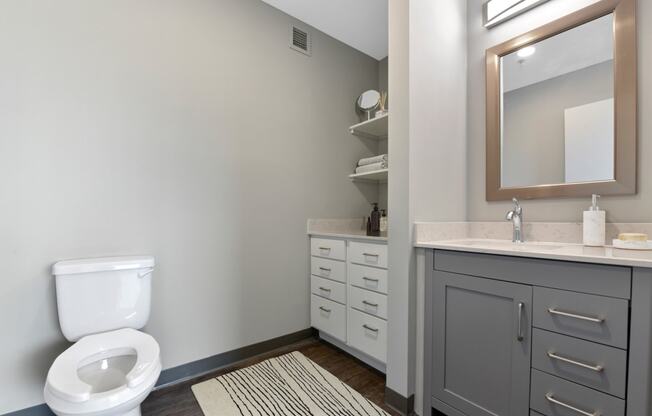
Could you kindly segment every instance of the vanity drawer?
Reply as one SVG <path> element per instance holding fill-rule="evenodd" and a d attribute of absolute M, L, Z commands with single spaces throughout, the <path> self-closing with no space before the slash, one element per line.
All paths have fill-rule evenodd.
<path fill-rule="evenodd" d="M 325 239 L 317 238 L 311 238 L 311 255 L 321 257 L 345 261 L 346 259 L 346 246 L 344 240 Z"/>
<path fill-rule="evenodd" d="M 386 364 L 387 344 L 387 323 L 383 320 L 353 309 L 349 309 L 348 320 L 349 345 Z"/>
<path fill-rule="evenodd" d="M 311 293 L 346 305 L 346 284 L 315 276 L 311 276 Z"/>
<path fill-rule="evenodd" d="M 346 307 L 342 305 L 315 295 L 311 295 L 311 326 L 332 336 L 346 343 Z"/>
<path fill-rule="evenodd" d="M 625 398 L 627 361 L 627 353 L 623 350 L 538 329 L 533 329 L 532 367 L 563 378 L 621 398 Z"/>
<path fill-rule="evenodd" d="M 311 257 L 311 274 L 316 276 L 346 283 L 346 263 L 340 261 L 324 259 L 317 257 Z"/>
<path fill-rule="evenodd" d="M 533 325 L 536 327 L 588 340 L 627 349 L 628 340 L 628 323 L 629 305 L 627 300 L 611 298 L 566 291 L 534 287 L 534 300 Z"/>
<path fill-rule="evenodd" d="M 530 402 L 531 408 L 544 415 L 551 416 L 568 416 L 589 415 L 612 416 L 625 416 L 625 401 L 606 394 L 533 369 L 531 377 L 531 389 Z"/>
<path fill-rule="evenodd" d="M 387 268 L 387 244 L 377 244 L 354 242 L 350 242 L 348 252 L 348 257 L 350 262 L 360 264 L 373 266 Z"/>
<path fill-rule="evenodd" d="M 349 305 L 353 308 L 371 314 L 386 320 L 387 318 L 387 296 L 379 293 L 351 286 L 349 293 Z"/>
<path fill-rule="evenodd" d="M 388 274 L 387 270 L 352 264 L 349 264 L 349 281 L 351 285 L 370 290 L 382 293 L 387 294 L 388 280 Z"/>

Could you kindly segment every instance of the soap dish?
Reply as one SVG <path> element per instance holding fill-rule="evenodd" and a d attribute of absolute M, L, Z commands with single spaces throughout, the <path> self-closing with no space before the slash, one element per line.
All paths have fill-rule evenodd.
<path fill-rule="evenodd" d="M 614 248 L 630 250 L 652 250 L 652 241 L 626 241 L 617 239 L 613 239 L 613 246 Z"/>

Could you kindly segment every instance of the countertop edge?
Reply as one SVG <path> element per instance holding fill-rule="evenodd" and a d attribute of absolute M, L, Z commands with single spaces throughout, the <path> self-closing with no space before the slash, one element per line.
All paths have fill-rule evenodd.
<path fill-rule="evenodd" d="M 418 242 L 414 243 L 414 247 L 419 248 L 447 250 L 481 254 L 490 254 L 517 257 L 533 258 L 550 260 L 565 261 L 599 264 L 618 266 L 633 267 L 652 268 L 652 260 L 616 257 L 616 258 L 587 255 L 557 253 L 534 251 L 517 251 L 505 249 L 480 247 L 473 247 L 458 245 L 441 241 L 439 242 Z"/>
<path fill-rule="evenodd" d="M 369 236 L 361 234 L 332 233 L 324 232 L 318 232 L 308 231 L 307 234 L 309 236 L 335 238 L 353 239 L 360 240 L 364 240 L 380 242 L 387 242 L 389 237 L 383 236 L 379 237 L 373 236 Z"/>

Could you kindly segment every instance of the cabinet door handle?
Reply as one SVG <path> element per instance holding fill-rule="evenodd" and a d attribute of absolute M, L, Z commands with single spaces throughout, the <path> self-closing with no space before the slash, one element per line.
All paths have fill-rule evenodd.
<path fill-rule="evenodd" d="M 558 310 L 554 308 L 548 308 L 548 311 L 550 314 L 563 316 L 581 320 L 597 323 L 602 323 L 606 320 L 601 317 L 597 317 L 582 315 L 570 312 Z"/>
<path fill-rule="evenodd" d="M 327 313 L 330 313 L 331 311 L 331 310 L 324 307 L 320 306 L 319 309 Z"/>
<path fill-rule="evenodd" d="M 320 290 L 325 292 L 329 292 L 330 294 L 331 290 L 332 289 L 321 287 L 319 287 Z"/>
<path fill-rule="evenodd" d="M 371 331 L 375 333 L 378 333 L 379 330 L 376 328 L 371 327 L 365 324 L 363 325 L 362 325 L 364 329 Z"/>
<path fill-rule="evenodd" d="M 363 280 L 372 282 L 377 283 L 379 282 L 379 279 L 371 278 L 367 277 L 363 277 Z"/>
<path fill-rule="evenodd" d="M 373 307 L 378 307 L 378 304 L 376 303 L 374 303 L 364 300 L 361 302 L 365 305 Z"/>
<path fill-rule="evenodd" d="M 545 396 L 548 401 L 556 405 L 560 406 L 577 413 L 577 414 L 585 416 L 599 416 L 599 413 L 596 411 L 590 412 L 580 409 L 569 404 L 563 402 L 554 398 L 554 395 L 551 393 L 547 393 Z"/>
<path fill-rule="evenodd" d="M 523 316 L 524 303 L 519 301 L 518 306 L 518 315 L 517 320 L 518 318 L 517 327 L 517 340 L 520 342 L 524 340 L 522 324 Z"/>
<path fill-rule="evenodd" d="M 329 268 L 319 267 L 319 270 L 327 272 L 331 272 L 331 269 Z"/>
<path fill-rule="evenodd" d="M 569 358 L 561 356 L 557 354 L 553 351 L 548 351 L 547 354 L 550 358 L 557 360 L 574 365 L 591 370 L 597 372 L 602 372 L 605 368 L 601 365 L 592 365 L 573 360 Z"/>

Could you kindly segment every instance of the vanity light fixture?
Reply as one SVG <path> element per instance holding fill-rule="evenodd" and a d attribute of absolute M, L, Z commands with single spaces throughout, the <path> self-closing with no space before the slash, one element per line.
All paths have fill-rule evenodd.
<path fill-rule="evenodd" d="M 488 0 L 484 5 L 484 25 L 486 28 L 490 28 L 509 19 L 527 11 L 549 0 Z"/>
<path fill-rule="evenodd" d="M 536 52 L 536 48 L 533 46 L 527 46 L 517 51 L 517 56 L 520 58 L 526 58 L 531 56 Z"/>

